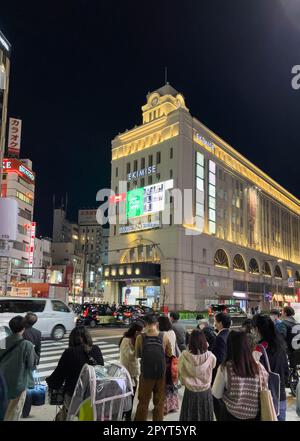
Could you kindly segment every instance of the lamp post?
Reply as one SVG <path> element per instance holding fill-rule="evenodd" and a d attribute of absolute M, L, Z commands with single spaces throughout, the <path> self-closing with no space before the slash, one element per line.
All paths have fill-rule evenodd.
<path fill-rule="evenodd" d="M 163 295 L 162 308 L 164 309 L 166 297 L 166 287 L 169 283 L 169 279 L 167 277 L 163 277 L 161 280 L 161 282 L 163 289 Z"/>

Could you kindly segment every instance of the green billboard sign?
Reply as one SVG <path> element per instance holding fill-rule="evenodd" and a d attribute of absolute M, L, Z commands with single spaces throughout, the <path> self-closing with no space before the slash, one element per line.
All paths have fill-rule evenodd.
<path fill-rule="evenodd" d="M 142 188 L 137 188 L 127 192 L 126 203 L 126 216 L 127 218 L 131 218 L 141 216 L 144 214 L 144 187 L 140 187 Z"/>

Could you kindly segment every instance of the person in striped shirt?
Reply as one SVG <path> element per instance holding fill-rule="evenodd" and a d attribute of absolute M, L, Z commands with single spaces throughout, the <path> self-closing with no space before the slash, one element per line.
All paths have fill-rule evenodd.
<path fill-rule="evenodd" d="M 227 355 L 225 361 L 219 366 L 212 390 L 213 396 L 221 401 L 221 410 L 219 418 L 220 421 L 237 421 L 244 420 L 254 421 L 260 419 L 260 396 L 261 382 L 267 384 L 268 378 L 268 374 L 264 367 L 258 362 L 256 362 L 251 352 L 246 332 L 233 330 L 229 334 L 227 342 Z"/>

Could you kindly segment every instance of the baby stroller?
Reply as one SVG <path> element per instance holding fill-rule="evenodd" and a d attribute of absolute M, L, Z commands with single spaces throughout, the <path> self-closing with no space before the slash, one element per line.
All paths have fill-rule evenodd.
<path fill-rule="evenodd" d="M 122 420 L 123 413 L 131 409 L 132 403 L 133 388 L 131 378 L 127 370 L 121 365 L 117 363 L 112 363 L 106 366 L 93 366 L 86 364 L 83 367 L 76 385 L 72 399 L 68 410 L 67 421 L 115 421 Z"/>

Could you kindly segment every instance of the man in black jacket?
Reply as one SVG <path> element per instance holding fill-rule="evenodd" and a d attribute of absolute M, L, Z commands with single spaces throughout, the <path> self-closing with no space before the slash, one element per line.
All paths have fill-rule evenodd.
<path fill-rule="evenodd" d="M 224 362 L 226 358 L 227 348 L 227 339 L 230 331 L 229 330 L 231 323 L 231 319 L 229 313 L 220 312 L 215 315 L 215 328 L 218 333 L 212 348 L 212 352 L 216 357 L 216 366 L 213 371 L 212 384 L 214 380 L 217 372 L 218 367 Z M 222 412 L 220 400 L 213 398 L 214 406 L 214 411 L 216 419 L 219 420 Z"/>
<path fill-rule="evenodd" d="M 32 326 L 36 323 L 38 319 L 37 315 L 31 312 L 28 312 L 25 317 L 24 322 L 25 326 L 25 330 L 23 334 L 23 338 L 28 341 L 29 341 L 33 344 L 36 355 L 36 367 L 39 363 L 41 350 L 41 332 Z M 27 393 L 22 413 L 22 417 L 25 418 L 29 416 L 31 407 L 31 394 Z"/>
<path fill-rule="evenodd" d="M 37 315 L 31 312 L 28 312 L 25 317 L 25 330 L 23 336 L 24 339 L 29 341 L 34 345 L 36 356 L 37 354 L 37 365 L 39 364 L 41 349 L 41 332 L 32 326 L 36 323 L 38 319 Z"/>
<path fill-rule="evenodd" d="M 214 343 L 216 339 L 216 333 L 215 333 L 213 328 L 209 323 L 209 322 L 208 318 L 206 318 L 201 314 L 200 314 L 195 318 L 198 322 L 197 329 L 199 329 L 203 331 L 208 344 L 208 350 L 212 350 Z"/>

